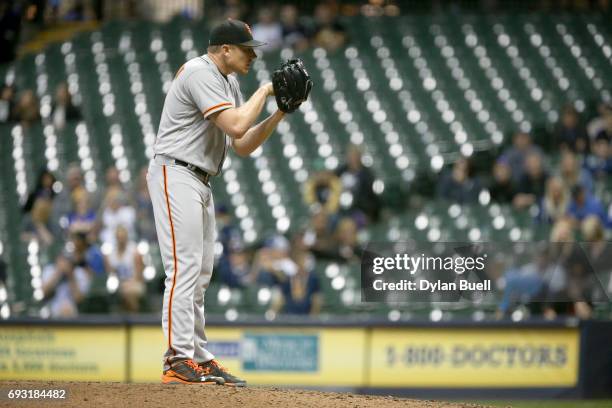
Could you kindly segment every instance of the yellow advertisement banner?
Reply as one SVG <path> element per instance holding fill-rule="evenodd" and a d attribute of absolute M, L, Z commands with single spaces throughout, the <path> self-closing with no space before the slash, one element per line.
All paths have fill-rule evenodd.
<path fill-rule="evenodd" d="M 210 327 L 207 331 L 210 351 L 235 374 L 246 379 L 253 385 L 325 386 L 348 387 L 571 387 L 577 384 L 579 358 L 579 330 L 569 328 L 466 329 L 458 328 L 370 328 Z M 22 326 L 2 325 L 0 332 L 0 380 L 132 381 L 137 382 L 160 382 L 165 341 L 161 328 L 154 326 Z"/>
<path fill-rule="evenodd" d="M 579 329 L 566 328 L 558 329 L 540 328 L 534 329 L 456 329 L 424 328 L 420 329 L 376 329 L 372 331 L 369 378 L 368 385 L 374 387 L 566 387 L 577 385 L 579 357 Z"/>
<path fill-rule="evenodd" d="M 113 327 L 100 327 L 16 326 L 2 325 L 0 329 L 0 380 L 55 380 L 78 381 L 125 381 L 126 335 L 125 328 L 121 326 Z"/>
<path fill-rule="evenodd" d="M 226 328 L 212 327 L 207 329 L 208 349 L 234 374 L 245 379 L 252 385 L 340 386 L 364 386 L 365 366 L 366 329 L 356 328 L 286 328 L 282 327 L 254 328 Z M 157 327 L 136 327 L 130 327 L 131 380 L 135 382 L 156 382 L 160 380 L 165 342 L 161 329 Z"/>

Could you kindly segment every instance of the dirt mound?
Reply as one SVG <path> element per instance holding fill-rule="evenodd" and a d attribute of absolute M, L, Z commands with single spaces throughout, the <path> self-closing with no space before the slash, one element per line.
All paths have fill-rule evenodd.
<path fill-rule="evenodd" d="M 398 398 L 340 393 L 261 387 L 236 388 L 212 385 L 176 385 L 107 383 L 85 382 L 0 382 L 2 393 L 0 397 L 0 407 L 40 407 L 49 403 L 53 406 L 60 406 L 53 403 L 40 400 L 7 400 L 7 391 L 11 389 L 46 389 L 63 389 L 67 391 L 65 399 L 60 402 L 62 407 L 74 407 L 93 406 L 97 408 L 106 407 L 155 407 L 166 408 L 194 406 L 212 406 L 219 408 L 244 406 L 251 407 L 271 406 L 276 407 L 352 407 L 370 408 L 391 407 L 437 408 L 442 407 L 480 407 L 472 404 L 461 404 L 433 401 L 421 401 Z"/>

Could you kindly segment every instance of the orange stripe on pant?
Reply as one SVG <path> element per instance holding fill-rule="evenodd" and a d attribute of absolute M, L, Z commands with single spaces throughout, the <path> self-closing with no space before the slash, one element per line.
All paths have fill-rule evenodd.
<path fill-rule="evenodd" d="M 178 273 L 178 269 L 177 267 L 178 263 L 176 253 L 176 244 L 173 221 L 172 216 L 168 192 L 167 184 L 167 174 L 166 165 L 163 165 L 164 189 L 167 207 L 168 215 L 170 223 L 172 243 L 173 258 L 174 264 L 174 270 L 172 287 L 170 293 L 168 309 L 168 348 L 172 350 L 176 356 L 176 351 L 172 347 L 172 305 L 174 290 L 176 285 L 176 281 Z"/>

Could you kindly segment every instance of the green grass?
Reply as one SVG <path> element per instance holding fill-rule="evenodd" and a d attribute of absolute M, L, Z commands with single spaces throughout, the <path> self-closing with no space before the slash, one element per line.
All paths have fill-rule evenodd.
<path fill-rule="evenodd" d="M 492 401 L 486 400 L 488 401 L 469 401 L 469 402 L 487 406 L 500 407 L 525 408 L 604 408 L 608 408 L 612 407 L 612 400 L 600 400 L 582 401 L 578 400 L 574 401 L 552 400 L 498 400 Z"/>

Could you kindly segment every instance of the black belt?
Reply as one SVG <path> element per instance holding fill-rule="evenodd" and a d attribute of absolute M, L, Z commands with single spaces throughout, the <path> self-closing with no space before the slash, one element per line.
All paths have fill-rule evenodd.
<path fill-rule="evenodd" d="M 180 166 L 185 167 L 195 173 L 198 177 L 204 184 L 209 185 L 210 175 L 210 174 L 196 166 L 178 159 L 174 159 L 175 164 Z"/>

